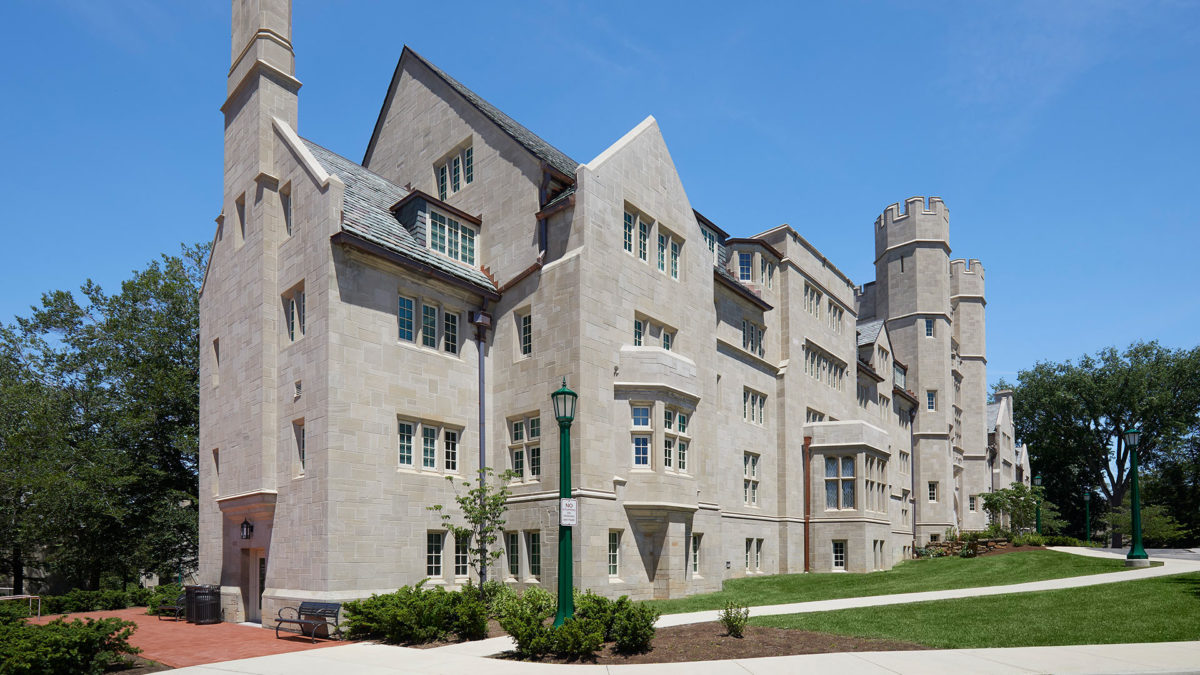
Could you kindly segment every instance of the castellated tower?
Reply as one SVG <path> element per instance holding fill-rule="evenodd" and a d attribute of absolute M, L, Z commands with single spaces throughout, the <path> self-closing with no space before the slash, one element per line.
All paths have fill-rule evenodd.
<path fill-rule="evenodd" d="M 954 330 L 952 321 L 949 228 L 948 210 L 940 198 L 911 197 L 902 205 L 891 205 L 875 221 L 875 317 L 884 319 L 896 358 L 907 366 L 907 387 L 920 400 L 913 426 L 913 449 L 916 531 L 918 542 L 928 541 L 931 535 L 941 536 L 948 527 L 961 527 L 960 491 L 963 477 L 963 453 L 955 448 L 955 375 L 953 371 Z"/>
<path fill-rule="evenodd" d="M 950 296 L 953 336 L 951 369 L 955 388 L 953 445 L 962 453 L 964 469 L 960 488 L 965 508 L 960 510 L 963 529 L 979 530 L 987 527 L 987 517 L 978 496 L 991 490 L 991 475 L 988 469 L 987 428 L 987 387 L 986 364 L 984 268 L 978 259 L 963 260 L 959 259 L 950 262 Z"/>

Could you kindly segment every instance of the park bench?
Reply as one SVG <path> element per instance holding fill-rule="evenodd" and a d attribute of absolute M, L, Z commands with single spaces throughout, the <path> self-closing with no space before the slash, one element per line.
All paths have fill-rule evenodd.
<path fill-rule="evenodd" d="M 164 616 L 170 615 L 176 620 L 180 620 L 186 612 L 186 594 L 179 594 L 173 604 L 167 604 L 159 605 L 156 611 L 159 619 L 162 620 Z"/>
<path fill-rule="evenodd" d="M 297 607 L 284 607 L 279 610 L 276 627 L 276 637 L 279 637 L 280 626 L 285 623 L 298 625 L 301 635 L 306 635 L 305 629 L 310 628 L 309 636 L 315 644 L 316 632 L 322 626 L 330 628 L 340 637 L 341 633 L 338 619 L 340 604 L 336 603 L 308 602 L 304 601 Z M 291 616 L 285 616 L 285 612 L 289 612 Z M 326 637 L 330 636 L 327 630 Z"/>

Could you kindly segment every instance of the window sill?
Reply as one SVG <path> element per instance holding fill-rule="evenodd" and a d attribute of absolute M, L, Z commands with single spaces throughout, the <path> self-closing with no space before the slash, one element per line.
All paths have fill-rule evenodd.
<path fill-rule="evenodd" d="M 617 576 L 610 575 L 608 578 L 609 583 L 625 583 L 623 579 L 622 579 Z"/>

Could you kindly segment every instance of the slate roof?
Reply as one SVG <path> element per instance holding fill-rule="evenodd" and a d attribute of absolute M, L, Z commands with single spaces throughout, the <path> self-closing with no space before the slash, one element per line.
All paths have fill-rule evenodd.
<path fill-rule="evenodd" d="M 420 55 L 406 45 L 405 49 L 434 72 L 482 113 L 496 124 L 507 134 L 537 157 L 559 171 L 574 179 L 576 170 L 580 163 L 574 160 L 520 124 Z"/>
<path fill-rule="evenodd" d="M 986 429 L 987 433 L 991 433 L 995 430 L 998 420 L 1000 405 L 999 403 L 989 403 L 987 406 L 987 424 Z"/>
<path fill-rule="evenodd" d="M 396 185 L 360 165 L 306 139 L 302 140 L 325 170 L 338 176 L 345 185 L 342 230 L 401 255 L 420 262 L 494 292 L 496 287 L 479 269 L 460 264 L 429 251 L 397 219 L 390 207 L 409 193 L 404 188 Z"/>
<path fill-rule="evenodd" d="M 879 319 L 874 320 L 859 322 L 857 326 L 858 335 L 857 346 L 861 347 L 869 344 L 873 344 L 878 338 L 880 332 L 883 327 L 884 321 Z"/>
<path fill-rule="evenodd" d="M 760 297 L 725 268 L 721 266 L 714 266 L 714 273 L 732 285 L 746 297 L 765 309 L 772 309 L 772 306 Z"/>

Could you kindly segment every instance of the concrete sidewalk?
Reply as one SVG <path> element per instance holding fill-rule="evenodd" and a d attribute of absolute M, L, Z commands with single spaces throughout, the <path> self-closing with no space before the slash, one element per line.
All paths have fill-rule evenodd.
<path fill-rule="evenodd" d="M 793 673 L 813 669 L 852 673 L 1200 673 L 1200 642 L 1152 643 L 1042 647 L 818 654 L 686 663 L 603 666 L 538 664 L 484 658 L 513 648 L 511 638 L 503 637 L 430 649 L 416 649 L 365 643 L 298 653 L 225 662 L 172 671 L 188 675 L 211 675 L 235 673 L 259 675 L 322 673 L 380 675 L 404 673 L 489 674 L 528 673 L 652 673 L 662 675 L 707 673 L 768 674 Z M 1200 562 L 1167 558 L 1162 566 L 1085 576 L 1009 585 L 795 603 L 751 608 L 751 616 L 787 614 L 1060 589 L 1105 584 L 1200 571 Z M 661 627 L 716 620 L 716 610 L 663 616 L 657 625 Z M 1079 555 L 1114 558 L 1123 556 L 1094 549 L 1058 547 L 1062 551 Z"/>

